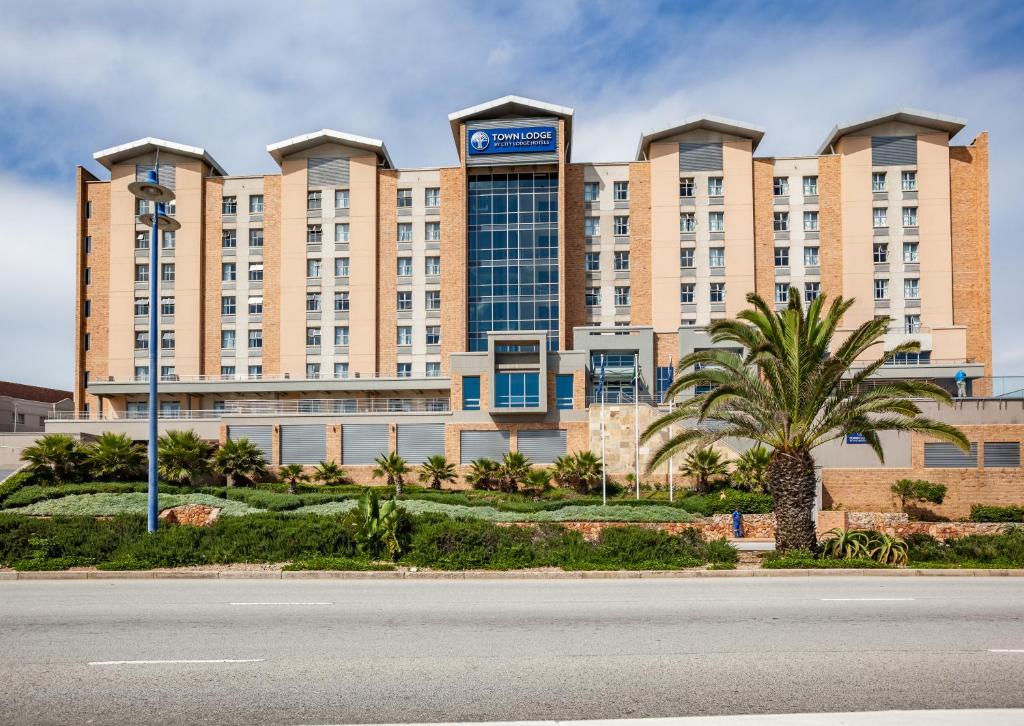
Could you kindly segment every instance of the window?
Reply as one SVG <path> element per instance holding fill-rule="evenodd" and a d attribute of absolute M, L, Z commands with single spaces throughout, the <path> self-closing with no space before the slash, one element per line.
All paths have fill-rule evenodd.
<path fill-rule="evenodd" d="M 237 200 L 235 196 L 225 196 L 222 200 L 222 214 L 227 215 L 235 215 L 237 212 Z"/>
<path fill-rule="evenodd" d="M 585 296 L 585 304 L 589 307 L 599 307 L 601 303 L 601 299 L 600 288 L 596 287 L 591 287 L 586 289 Z"/>
<path fill-rule="evenodd" d="M 440 310 L 441 304 L 441 294 L 439 290 L 428 290 L 425 294 L 425 309 L 429 311 L 432 310 Z"/>
<path fill-rule="evenodd" d="M 176 380 L 176 367 L 173 365 L 166 365 L 160 367 L 160 380 Z M 176 407 L 181 407 L 177 402 L 169 402 L 161 404 L 162 414 L 163 412 L 164 406 L 168 406 L 172 405 Z"/>
<path fill-rule="evenodd" d="M 708 197 L 718 197 L 723 196 L 723 177 L 708 177 Z"/>
<path fill-rule="evenodd" d="M 306 312 L 321 312 L 321 293 L 317 292 L 306 292 Z"/>
<path fill-rule="evenodd" d="M 617 236 L 629 236 L 629 216 L 614 216 L 614 234 Z"/>
<path fill-rule="evenodd" d="M 598 272 L 600 269 L 600 252 L 585 252 L 585 271 L 590 272 Z"/>
<path fill-rule="evenodd" d="M 709 250 L 709 266 L 713 268 L 720 268 L 725 266 L 725 247 L 711 247 Z"/>
<path fill-rule="evenodd" d="M 92 217 L 92 201 L 85 201 L 85 217 L 88 219 Z"/>
<path fill-rule="evenodd" d="M 425 240 L 428 242 L 438 242 L 441 238 L 440 222 L 425 222 Z"/>
<path fill-rule="evenodd" d="M 441 261 L 439 256 L 429 256 L 425 258 L 425 275 L 429 277 L 435 277 L 440 275 L 441 267 Z"/>
<path fill-rule="evenodd" d="M 252 296 L 248 298 L 247 305 L 247 310 L 249 315 L 262 315 L 264 305 L 262 296 Z"/>
<path fill-rule="evenodd" d="M 398 237 L 398 242 L 404 242 L 411 243 L 413 240 L 412 227 L 412 223 L 400 223 L 397 225 Z"/>
<path fill-rule="evenodd" d="M 889 299 L 889 279 L 874 279 L 874 300 L 885 300 Z"/>
<path fill-rule="evenodd" d="M 695 267 L 695 250 L 692 248 L 684 248 L 680 250 L 680 268 L 690 269 Z"/>
<path fill-rule="evenodd" d="M 709 228 L 710 232 L 724 232 L 724 212 L 709 212 Z"/>
<path fill-rule="evenodd" d="M 148 350 L 149 344 L 149 331 L 140 331 L 136 330 L 134 334 L 134 346 L 135 350 Z"/>
<path fill-rule="evenodd" d="M 87 267 L 84 269 L 83 278 L 84 284 L 87 285 L 91 284 L 91 268 Z"/>
<path fill-rule="evenodd" d="M 903 207 L 902 211 L 903 227 L 918 227 L 918 207 Z"/>
<path fill-rule="evenodd" d="M 709 298 L 711 303 L 724 303 L 725 283 L 711 283 Z"/>
<path fill-rule="evenodd" d="M 149 204 L 148 200 L 140 199 L 136 198 L 135 203 L 136 215 L 140 215 L 145 214 L 149 212 Z"/>
<path fill-rule="evenodd" d="M 873 226 L 876 228 L 884 228 L 888 226 L 887 219 L 887 209 L 879 207 L 877 208 L 873 208 Z"/>
<path fill-rule="evenodd" d="M 788 297 L 789 283 L 775 283 L 775 303 L 788 303 Z"/>
<path fill-rule="evenodd" d="M 135 249 L 140 250 L 149 250 L 149 241 L 150 233 L 145 231 L 141 231 L 135 233 Z"/>
<path fill-rule="evenodd" d="M 134 366 L 134 380 L 142 382 L 148 380 L 148 366 L 146 365 Z M 145 406 L 146 402 L 138 402 L 137 405 Z"/>
<path fill-rule="evenodd" d="M 918 314 L 904 315 L 904 329 L 906 334 L 916 334 L 921 332 L 921 316 Z"/>
<path fill-rule="evenodd" d="M 334 346 L 345 346 L 349 345 L 349 326 L 334 326 Z"/>
<path fill-rule="evenodd" d="M 339 362 L 334 364 L 334 376 L 337 378 L 348 378 L 349 366 L 348 362 Z"/>
<path fill-rule="evenodd" d="M 236 374 L 236 367 L 232 365 L 225 365 L 220 367 L 220 374 L 222 378 L 234 377 Z M 223 410 L 223 402 L 215 402 L 215 403 L 220 403 L 222 407 L 221 410 Z"/>
<path fill-rule="evenodd" d="M 886 192 L 886 172 L 872 172 L 872 192 Z"/>
<path fill-rule="evenodd" d="M 222 263 L 222 281 L 227 282 L 232 282 L 236 280 L 237 276 L 237 268 L 236 263 Z"/>
<path fill-rule="evenodd" d="M 248 332 L 248 348 L 253 349 L 261 349 L 263 345 L 262 329 L 250 329 Z"/>
<path fill-rule="evenodd" d="M 789 231 L 789 212 L 785 211 L 775 211 L 773 214 L 773 230 L 777 232 L 782 231 Z"/>
<path fill-rule="evenodd" d="M 412 364 L 408 362 L 401 362 L 397 364 L 396 371 L 398 377 L 411 377 L 412 373 Z"/>
<path fill-rule="evenodd" d="M 873 243 L 873 261 L 877 264 L 888 262 L 888 243 Z"/>
<path fill-rule="evenodd" d="M 694 178 L 690 177 L 680 178 L 679 189 L 679 196 L 682 198 L 692 198 L 695 194 L 695 183 Z"/>
<path fill-rule="evenodd" d="M 463 410 L 480 410 L 480 402 L 481 388 L 479 376 L 462 376 L 462 406 Z"/>
<path fill-rule="evenodd" d="M 247 374 L 250 378 L 257 379 L 262 378 L 263 369 L 262 365 L 257 364 L 255 365 L 249 365 L 247 369 Z"/>
<path fill-rule="evenodd" d="M 811 302 L 817 299 L 820 294 L 820 282 L 805 282 L 805 302 Z"/>
<path fill-rule="evenodd" d="M 306 363 L 306 379 L 315 380 L 320 378 L 320 363 Z"/>
<path fill-rule="evenodd" d="M 819 231 L 819 211 L 804 211 L 803 216 L 803 227 L 804 231 Z"/>
<path fill-rule="evenodd" d="M 321 210 L 322 206 L 322 194 L 321 190 L 307 190 L 307 210 Z"/>
<path fill-rule="evenodd" d="M 438 208 L 440 205 L 440 188 L 432 187 L 425 188 L 424 197 L 424 203 L 426 208 Z"/>
<path fill-rule="evenodd" d="M 249 229 L 249 248 L 262 248 L 264 245 L 264 232 L 262 228 Z"/>
<path fill-rule="evenodd" d="M 263 264 L 250 262 L 248 266 L 248 279 L 252 282 L 261 282 L 263 279 Z"/>
<path fill-rule="evenodd" d="M 434 361 L 427 361 L 425 368 L 425 373 L 426 377 L 440 377 L 441 373 L 440 362 Z"/>
<path fill-rule="evenodd" d="M 627 306 L 631 305 L 631 289 L 627 286 L 616 286 L 614 292 L 615 306 Z"/>
<path fill-rule="evenodd" d="M 920 299 L 919 282 L 918 278 L 909 278 L 904 280 L 904 298 L 908 300 L 913 300 Z"/>
<path fill-rule="evenodd" d="M 144 263 L 140 263 L 135 265 L 134 279 L 136 283 L 145 283 L 149 281 L 149 265 Z"/>
<path fill-rule="evenodd" d="M 335 236 L 334 238 L 336 243 L 349 243 L 349 223 L 339 223 L 334 226 Z"/>
<path fill-rule="evenodd" d="M 397 260 L 397 277 L 407 277 L 412 275 L 412 257 L 399 257 Z"/>
<path fill-rule="evenodd" d="M 818 193 L 818 176 L 814 175 L 815 176 L 805 176 L 802 178 L 803 190 L 803 196 L 816 196 Z"/>
<path fill-rule="evenodd" d="M 397 292 L 397 311 L 412 311 L 412 293 L 408 291 Z"/>
<path fill-rule="evenodd" d="M 264 197 L 261 193 L 260 195 L 249 195 L 249 214 L 262 214 L 264 211 Z"/>
<path fill-rule="evenodd" d="M 397 189 L 397 208 L 412 208 L 412 189 Z"/>
<path fill-rule="evenodd" d="M 317 278 L 321 277 L 322 269 L 322 261 L 318 258 L 309 258 L 307 261 L 307 278 Z"/>
<path fill-rule="evenodd" d="M 322 224 L 311 224 L 307 226 L 307 244 L 321 244 L 322 240 Z"/>
<path fill-rule="evenodd" d="M 397 346 L 412 346 L 412 326 L 397 326 Z"/>
<path fill-rule="evenodd" d="M 174 331 L 161 331 L 161 350 L 173 350 L 175 347 L 175 335 Z"/>
<path fill-rule="evenodd" d="M 176 243 L 176 235 L 175 231 L 163 231 L 161 239 L 161 248 L 167 250 L 171 250 L 175 249 Z"/>
<path fill-rule="evenodd" d="M 440 344 L 441 334 L 441 327 L 437 325 L 428 325 L 426 328 L 426 345 L 431 346 L 435 346 Z"/>
<path fill-rule="evenodd" d="M 147 316 L 149 311 L 149 305 L 148 298 L 135 298 L 134 303 L 134 316 Z"/>
<path fill-rule="evenodd" d="M 695 287 L 694 283 L 683 283 L 680 287 L 680 304 L 691 304 L 695 302 Z"/>
<path fill-rule="evenodd" d="M 915 263 L 919 261 L 918 254 L 918 242 L 905 242 L 903 245 L 903 261 L 906 263 Z"/>
<path fill-rule="evenodd" d="M 613 185 L 613 194 L 614 201 L 628 201 L 629 195 L 628 181 L 615 181 Z"/>
<path fill-rule="evenodd" d="M 789 247 L 774 247 L 774 259 L 776 267 L 788 267 L 790 263 L 789 258 Z"/>
<path fill-rule="evenodd" d="M 789 196 L 789 177 L 773 177 L 773 192 L 774 196 Z"/>
<path fill-rule="evenodd" d="M 233 249 L 237 247 L 237 231 L 234 229 L 226 229 L 222 231 L 222 247 L 228 249 Z"/>
<path fill-rule="evenodd" d="M 306 327 L 306 347 L 319 347 L 321 344 L 321 327 Z"/>
<path fill-rule="evenodd" d="M 629 251 L 614 251 L 614 271 L 629 271 L 630 267 L 630 255 Z"/>
<path fill-rule="evenodd" d="M 680 233 L 688 233 L 696 231 L 696 218 L 694 212 L 684 212 L 680 214 Z"/>
<path fill-rule="evenodd" d="M 494 376 L 495 392 L 495 408 L 517 408 L 536 407 L 540 405 L 539 372 L 517 372 L 515 373 L 499 373 Z"/>
<path fill-rule="evenodd" d="M 175 278 L 175 267 L 174 263 L 165 263 L 161 265 L 161 280 L 165 282 L 174 282 Z"/>
<path fill-rule="evenodd" d="M 349 257 L 339 257 L 334 260 L 334 271 L 335 277 L 349 277 Z"/>
<path fill-rule="evenodd" d="M 350 308 L 349 292 L 345 291 L 337 291 L 334 295 L 334 310 L 337 312 L 348 312 Z"/>
<path fill-rule="evenodd" d="M 221 330 L 221 348 L 225 350 L 232 350 L 236 348 L 236 331 L 232 329 Z"/>
<path fill-rule="evenodd" d="M 584 182 L 584 201 L 588 202 L 597 201 L 599 197 L 599 182 Z"/>
<path fill-rule="evenodd" d="M 901 183 L 902 191 L 916 191 L 916 171 L 910 170 L 901 171 Z"/>
<path fill-rule="evenodd" d="M 584 232 L 585 236 L 600 236 L 600 221 L 598 217 L 584 217 Z"/>
<path fill-rule="evenodd" d="M 348 189 L 339 189 L 335 191 L 335 209 L 350 209 L 350 193 Z"/>
<path fill-rule="evenodd" d="M 181 410 L 181 404 L 177 401 L 166 401 L 164 402 L 160 402 L 159 411 L 159 417 L 174 418 L 179 417 Z M 170 378 L 174 376 L 173 371 L 166 376 L 161 373 L 161 378 Z"/>
<path fill-rule="evenodd" d="M 235 296 L 222 296 L 221 303 L 221 314 L 229 316 L 236 314 L 236 300 Z"/>
<path fill-rule="evenodd" d="M 819 247 L 814 246 L 804 248 L 804 263 L 805 267 L 816 267 L 820 265 L 819 254 Z"/>
<path fill-rule="evenodd" d="M 86 299 L 83 304 L 83 313 L 86 318 L 90 317 L 91 313 L 91 300 Z"/>
<path fill-rule="evenodd" d="M 568 374 L 557 374 L 555 378 L 555 397 L 556 409 L 563 410 L 569 410 L 573 408 L 574 392 L 574 375 L 570 373 Z"/>
<path fill-rule="evenodd" d="M 160 304 L 160 315 L 175 315 L 175 297 L 162 297 Z"/>

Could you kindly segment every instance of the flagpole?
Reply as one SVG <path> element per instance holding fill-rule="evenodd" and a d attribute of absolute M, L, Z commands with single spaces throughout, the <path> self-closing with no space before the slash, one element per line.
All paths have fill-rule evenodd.
<path fill-rule="evenodd" d="M 602 472 L 602 495 L 603 505 L 607 505 L 607 488 L 606 465 L 605 428 L 605 387 L 604 383 L 605 367 L 605 358 L 602 354 L 601 363 L 601 374 L 600 378 L 601 398 L 601 412 L 600 416 L 601 430 L 601 450 Z"/>
<path fill-rule="evenodd" d="M 669 496 L 670 503 L 674 502 L 673 461 L 673 457 L 670 456 L 668 462 L 668 474 Z M 672 359 L 670 356 L 669 367 L 673 375 L 669 382 L 670 388 L 674 377 L 674 371 Z M 673 410 L 673 397 L 669 396 L 669 413 L 671 414 Z M 673 426 L 670 422 L 668 434 L 670 441 L 673 437 Z"/>
<path fill-rule="evenodd" d="M 635 416 L 635 476 L 636 500 L 640 500 L 640 459 L 639 436 L 639 356 L 636 352 L 634 364 L 634 394 Z"/>

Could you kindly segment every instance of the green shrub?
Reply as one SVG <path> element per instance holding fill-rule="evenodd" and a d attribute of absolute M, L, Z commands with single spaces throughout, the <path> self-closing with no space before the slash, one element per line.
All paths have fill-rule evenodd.
<path fill-rule="evenodd" d="M 538 550 L 533 547 L 533 531 L 528 528 L 512 526 L 504 527 L 478 519 L 426 519 L 414 524 L 410 548 L 405 560 L 410 564 L 445 570 L 478 569 L 517 569 L 536 566 Z"/>
<path fill-rule="evenodd" d="M 729 514 L 735 511 L 745 514 L 760 514 L 771 513 L 775 507 L 771 494 L 756 492 L 748 492 L 731 489 L 722 489 L 710 494 L 695 494 L 686 496 L 679 501 L 678 506 L 684 510 L 705 516 L 710 516 L 716 514 Z"/>
<path fill-rule="evenodd" d="M 50 498 L 21 507 L 8 510 L 13 513 L 38 516 L 110 516 L 120 514 L 143 513 L 147 511 L 148 495 L 144 492 L 112 493 L 102 492 L 98 493 L 65 495 L 58 498 Z M 161 510 L 166 508 L 189 504 L 201 504 L 221 509 L 222 517 L 252 514 L 260 511 L 240 502 L 231 501 L 200 493 L 182 495 L 160 492 L 158 505 Z"/>
<path fill-rule="evenodd" d="M 569 569 L 610 569 L 657 570 L 696 567 L 709 562 L 732 564 L 739 558 L 736 550 L 724 542 L 705 543 L 695 530 L 686 530 L 678 535 L 637 527 L 608 527 L 603 529 L 595 546 L 576 552 L 585 556 L 581 561 L 567 561 L 562 565 Z"/>
<path fill-rule="evenodd" d="M 55 517 L 51 519 L 36 519 L 8 513 L 0 513 L 0 564 L 9 565 L 22 560 L 35 559 L 73 558 L 81 564 L 91 564 L 108 560 L 118 551 L 128 546 L 146 532 L 145 517 L 132 515 L 121 516 L 106 520 L 97 520 L 91 517 Z"/>
<path fill-rule="evenodd" d="M 865 557 L 858 557 L 842 559 L 821 558 L 806 550 L 793 550 L 785 554 L 774 552 L 767 553 L 762 559 L 762 567 L 766 569 L 833 569 L 856 568 L 873 569 L 888 568 L 889 566 Z"/>
<path fill-rule="evenodd" d="M 980 522 L 993 522 L 1024 523 L 1024 507 L 1019 506 L 972 505 L 970 516 L 971 521 Z"/>
<path fill-rule="evenodd" d="M 3 503 L 10 496 L 24 487 L 34 483 L 34 477 L 29 471 L 23 470 L 11 475 L 0 484 L 0 503 Z"/>
<path fill-rule="evenodd" d="M 291 563 L 282 568 L 286 571 L 317 570 L 352 571 L 391 571 L 395 569 L 394 565 L 369 562 L 369 560 L 343 557 L 312 557 Z"/>

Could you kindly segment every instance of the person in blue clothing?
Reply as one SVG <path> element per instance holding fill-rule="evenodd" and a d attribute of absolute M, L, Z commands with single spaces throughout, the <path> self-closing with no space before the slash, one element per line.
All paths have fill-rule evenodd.
<path fill-rule="evenodd" d="M 966 397 L 966 374 L 962 369 L 957 371 L 954 377 L 956 384 L 958 398 L 962 398 Z"/>

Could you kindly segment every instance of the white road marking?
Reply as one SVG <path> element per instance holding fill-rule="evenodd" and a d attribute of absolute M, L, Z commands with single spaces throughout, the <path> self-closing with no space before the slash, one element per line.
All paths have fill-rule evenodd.
<path fill-rule="evenodd" d="M 912 601 L 916 598 L 908 597 L 884 597 L 870 598 L 872 597 L 856 598 L 852 597 L 850 598 L 821 598 L 822 601 L 846 601 L 869 602 L 907 601 Z"/>
<path fill-rule="evenodd" d="M 326 606 L 334 604 L 329 602 L 231 602 L 231 606 Z"/>
<path fill-rule="evenodd" d="M 89 662 L 89 666 L 128 665 L 165 664 L 207 664 L 240 663 L 251 663 L 262 662 L 266 659 L 258 658 L 260 659 L 191 659 L 169 660 L 122 660 Z"/>
<path fill-rule="evenodd" d="M 989 652 L 994 653 L 1024 653 L 1024 649 L 989 649 Z"/>

